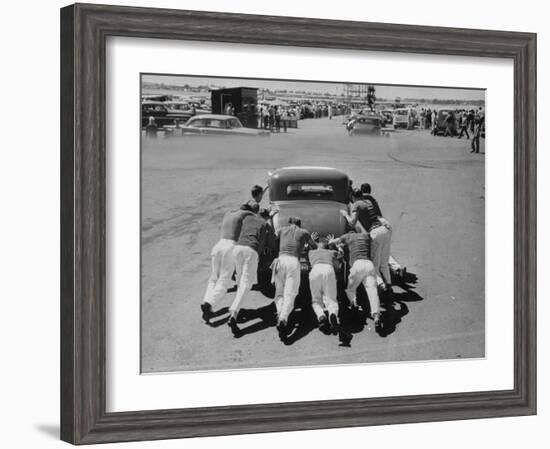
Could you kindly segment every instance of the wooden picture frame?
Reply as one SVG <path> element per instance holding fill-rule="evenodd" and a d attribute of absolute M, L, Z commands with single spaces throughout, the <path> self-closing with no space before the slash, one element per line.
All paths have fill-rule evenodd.
<path fill-rule="evenodd" d="M 536 414 L 536 34 L 447 28 L 189 11 L 77 4 L 61 9 L 61 439 L 74 444 L 82 444 L 359 426 L 526 415 Z M 105 49 L 107 36 L 119 36 L 309 47 L 506 58 L 512 59 L 514 64 L 514 343 L 514 388 L 510 390 L 342 400 L 107 413 L 105 357 L 106 263 Z"/>

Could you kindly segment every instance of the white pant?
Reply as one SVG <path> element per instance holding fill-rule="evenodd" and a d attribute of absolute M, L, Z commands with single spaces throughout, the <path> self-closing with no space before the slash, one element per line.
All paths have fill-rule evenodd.
<path fill-rule="evenodd" d="M 233 254 L 234 254 L 238 288 L 235 298 L 229 309 L 231 316 L 236 317 L 242 305 L 242 303 L 246 295 L 251 289 L 253 285 L 257 283 L 257 273 L 259 257 L 257 251 L 247 246 L 237 245 L 234 247 Z"/>
<path fill-rule="evenodd" d="M 352 305 L 357 305 L 356 293 L 358 286 L 362 283 L 366 290 L 370 304 L 371 314 L 380 313 L 380 303 L 378 293 L 376 277 L 376 272 L 373 264 L 370 260 L 360 259 L 355 261 L 350 270 L 348 281 L 348 285 L 346 290 L 346 294 Z"/>
<path fill-rule="evenodd" d="M 320 264 L 315 264 L 312 268 L 309 274 L 309 278 L 313 309 L 318 319 L 324 316 L 325 309 L 330 314 L 338 315 L 337 290 L 337 285 L 334 267 L 329 264 L 324 263 Z"/>
<path fill-rule="evenodd" d="M 372 240 L 371 249 L 371 256 L 376 272 L 379 285 L 380 283 L 380 275 L 388 286 L 391 284 L 391 280 L 389 264 L 391 240 L 392 230 L 385 226 L 378 226 L 370 231 L 370 235 Z"/>
<path fill-rule="evenodd" d="M 234 240 L 224 239 L 220 239 L 213 248 L 211 252 L 211 263 L 212 269 L 203 301 L 213 305 L 223 298 L 231 284 L 231 280 L 234 270 L 235 264 L 234 262 L 233 251 L 235 244 Z"/>
<path fill-rule="evenodd" d="M 300 262 L 297 257 L 284 254 L 280 254 L 278 260 L 275 277 L 275 300 L 279 321 L 286 321 L 294 308 L 295 299 L 299 291 L 301 278 Z"/>

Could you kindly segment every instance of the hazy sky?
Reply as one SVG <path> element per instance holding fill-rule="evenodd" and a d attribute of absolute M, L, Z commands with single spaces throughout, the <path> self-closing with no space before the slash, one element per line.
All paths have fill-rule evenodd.
<path fill-rule="evenodd" d="M 316 92 L 326 92 L 339 95 L 344 92 L 344 83 L 340 83 L 264 80 L 256 79 L 183 76 L 151 75 L 143 75 L 142 82 L 164 83 L 168 85 L 183 85 L 187 84 L 191 86 L 210 85 L 229 87 L 253 87 L 274 89 L 301 90 Z M 374 84 L 377 98 L 393 99 L 398 96 L 402 98 L 421 98 L 451 100 L 484 100 L 485 94 L 485 89 L 469 89 L 451 88 L 384 85 Z"/>

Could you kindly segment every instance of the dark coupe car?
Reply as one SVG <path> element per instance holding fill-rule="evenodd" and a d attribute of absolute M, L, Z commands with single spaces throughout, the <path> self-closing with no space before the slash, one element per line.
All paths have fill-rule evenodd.
<path fill-rule="evenodd" d="M 280 168 L 269 174 L 268 185 L 269 201 L 272 212 L 272 223 L 274 231 L 287 224 L 289 217 L 297 217 L 301 219 L 302 227 L 311 232 L 317 232 L 321 238 L 331 234 L 338 237 L 348 231 L 348 223 L 340 211 L 349 211 L 349 177 L 343 172 L 334 168 L 301 166 Z M 264 258 L 263 263 L 264 267 L 276 256 L 278 248 L 272 248 Z M 302 270 L 306 272 L 310 269 L 306 254 L 301 257 Z"/>

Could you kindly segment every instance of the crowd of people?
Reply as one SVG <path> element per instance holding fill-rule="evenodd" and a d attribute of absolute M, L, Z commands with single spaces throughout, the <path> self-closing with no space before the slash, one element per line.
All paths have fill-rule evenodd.
<path fill-rule="evenodd" d="M 483 108 L 480 107 L 476 110 L 472 109 L 468 110 L 462 109 L 457 109 L 448 113 L 444 118 L 444 123 L 440 124 L 435 121 L 432 125 L 432 134 L 437 134 L 439 127 L 443 126 L 443 135 L 446 137 L 453 137 L 457 136 L 460 140 L 464 136 L 469 140 L 472 133 L 471 148 L 471 153 L 479 153 L 480 147 L 480 139 L 484 133 L 485 123 L 485 113 Z"/>
<path fill-rule="evenodd" d="M 277 329 L 279 337 L 283 342 L 292 333 L 294 326 L 291 319 L 302 280 L 302 267 L 300 259 L 306 253 L 311 268 L 308 278 L 311 295 L 308 301 L 316 317 L 319 329 L 324 333 L 338 335 L 343 342 L 350 337 L 342 330 L 342 307 L 363 317 L 365 312 L 357 300 L 357 289 L 362 283 L 367 293 L 370 312 L 376 330 L 380 331 L 383 325 L 381 318 L 380 293 L 390 299 L 392 292 L 389 264 L 392 229 L 390 224 L 384 217 L 368 183 L 363 183 L 360 189 L 351 189 L 351 201 L 350 214 L 346 210 L 341 212 L 349 224 L 350 231 L 341 236 L 327 235 L 322 238 L 316 233 L 303 228 L 300 217 L 294 216 L 275 230 L 271 218 L 273 212 L 260 206 L 263 194 L 262 186 L 253 186 L 252 199 L 224 215 L 221 225 L 220 238 L 211 250 L 211 273 L 201 305 L 202 317 L 208 323 L 215 314 L 214 310 L 235 281 L 237 287 L 235 296 L 229 308 L 228 324 L 235 336 L 239 335 L 239 313 L 252 287 L 258 283 L 258 264 L 266 246 L 274 241 L 279 253 L 271 265 L 271 282 L 275 289 L 272 321 Z M 345 295 L 347 301 L 343 305 L 339 299 L 336 276 L 346 270 L 345 266 L 349 266 Z"/>

